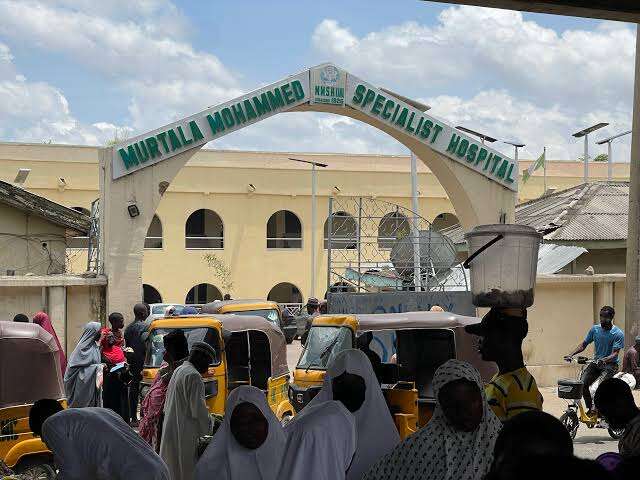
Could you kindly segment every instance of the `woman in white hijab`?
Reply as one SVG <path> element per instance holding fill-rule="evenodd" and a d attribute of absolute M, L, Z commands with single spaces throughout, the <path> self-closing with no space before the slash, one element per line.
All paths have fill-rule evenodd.
<path fill-rule="evenodd" d="M 391 480 L 411 478 L 427 478 L 431 480 L 481 480 L 489 470 L 493 457 L 494 445 L 502 424 L 489 407 L 485 397 L 482 382 L 478 371 L 470 364 L 457 360 L 449 360 L 438 368 L 434 375 L 433 384 L 436 401 L 436 407 L 432 418 L 426 426 L 403 441 L 388 455 L 371 468 L 362 480 Z"/>
<path fill-rule="evenodd" d="M 366 355 L 358 349 L 348 349 L 339 353 L 326 372 L 322 389 L 300 414 L 305 415 L 308 408 L 330 400 L 339 400 L 355 416 L 357 435 L 357 449 L 352 463 L 347 475 L 347 480 L 360 480 L 363 474 L 384 455 L 390 452 L 400 441 L 399 435 L 382 393 L 378 380 Z"/>
<path fill-rule="evenodd" d="M 348 469 L 353 459 L 356 448 L 356 429 L 354 416 L 339 402 L 333 401 L 328 401 L 318 405 L 305 407 L 305 414 L 300 417 L 287 428 L 287 440 L 285 452 L 278 478 L 282 480 L 344 480 Z"/>
<path fill-rule="evenodd" d="M 286 439 L 283 429 L 271 410 L 262 391 L 252 386 L 242 386 L 233 390 L 228 397 L 224 420 L 196 466 L 195 480 L 276 480 L 281 458 L 284 452 Z"/>
<path fill-rule="evenodd" d="M 100 337 L 101 324 L 97 322 L 88 322 L 85 327 L 84 331 L 76 347 L 69 358 L 66 371 L 64 375 L 64 385 L 69 407 L 101 407 L 101 398 L 99 384 L 103 366 L 101 359 L 100 349 L 97 343 Z"/>

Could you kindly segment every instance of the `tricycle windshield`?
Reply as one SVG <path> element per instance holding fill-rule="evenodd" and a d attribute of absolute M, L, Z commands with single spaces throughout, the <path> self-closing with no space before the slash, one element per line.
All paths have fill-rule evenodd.
<path fill-rule="evenodd" d="M 153 330 L 149 336 L 147 352 L 145 362 L 145 367 L 150 368 L 157 368 L 161 366 L 165 350 L 163 340 L 164 336 L 177 328 L 159 328 Z M 220 361 L 220 338 L 217 330 L 213 328 L 201 327 L 193 328 L 181 328 L 187 338 L 189 350 L 195 342 L 205 342 L 212 346 L 216 352 L 216 356 L 211 365 L 219 365 Z"/>
<path fill-rule="evenodd" d="M 242 315 L 252 315 L 259 316 L 267 320 L 276 326 L 280 327 L 279 322 L 279 315 L 277 309 L 257 309 L 259 310 L 254 310 L 231 312 L 227 312 L 230 313 Z"/>
<path fill-rule="evenodd" d="M 340 352 L 347 349 L 353 348 L 353 336 L 350 328 L 341 326 L 314 326 L 309 330 L 309 334 L 303 351 L 297 365 L 298 369 L 307 369 L 326 370 L 327 367 Z"/>

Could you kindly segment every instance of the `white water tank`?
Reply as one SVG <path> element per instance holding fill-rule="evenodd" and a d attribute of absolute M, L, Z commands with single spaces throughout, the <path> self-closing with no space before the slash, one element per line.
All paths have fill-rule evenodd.
<path fill-rule="evenodd" d="M 468 245 L 469 257 L 463 266 L 470 269 L 471 288 L 474 306 L 482 307 L 518 307 L 527 308 L 533 304 L 537 269 L 538 251 L 542 235 L 533 228 L 525 226 L 508 224 L 478 226 L 464 236 Z"/>

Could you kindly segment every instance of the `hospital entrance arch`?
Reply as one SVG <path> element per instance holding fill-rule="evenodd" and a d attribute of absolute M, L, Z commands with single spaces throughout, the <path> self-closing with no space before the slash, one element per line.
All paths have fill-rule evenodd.
<path fill-rule="evenodd" d="M 186 118 L 100 151 L 100 225 L 101 263 L 108 278 L 107 310 L 128 312 L 141 299 L 143 250 L 146 233 L 165 190 L 180 170 L 199 149 L 210 141 L 279 113 L 302 111 L 327 112 L 345 116 L 362 121 L 385 132 L 407 147 L 431 169 L 447 193 L 463 226 L 468 229 L 475 225 L 513 221 L 517 187 L 518 167 L 515 162 L 444 122 L 415 108 L 404 101 L 331 64 L 322 64 Z"/>

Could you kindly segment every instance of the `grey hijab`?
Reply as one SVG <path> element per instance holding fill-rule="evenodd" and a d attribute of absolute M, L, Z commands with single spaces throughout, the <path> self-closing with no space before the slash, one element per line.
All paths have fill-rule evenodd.
<path fill-rule="evenodd" d="M 101 328 L 100 322 L 89 322 L 86 326 L 78 344 L 70 356 L 64 378 L 65 390 L 69 407 L 92 407 L 101 406 L 99 390 L 96 385 L 96 378 L 101 365 L 101 357 L 100 350 L 96 342 Z"/>

